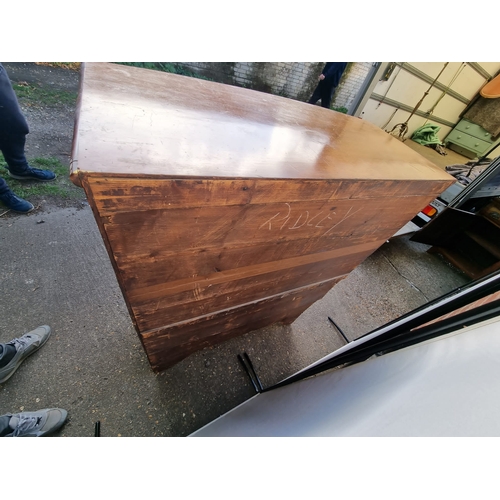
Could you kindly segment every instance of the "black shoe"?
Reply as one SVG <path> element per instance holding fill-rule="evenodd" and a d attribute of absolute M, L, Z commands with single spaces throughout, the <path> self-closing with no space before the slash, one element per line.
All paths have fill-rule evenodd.
<path fill-rule="evenodd" d="M 27 170 L 21 174 L 15 174 L 9 171 L 9 176 L 15 179 L 20 180 L 36 180 L 44 182 L 51 181 L 56 178 L 56 174 L 49 170 L 44 170 L 28 166 Z"/>
<path fill-rule="evenodd" d="M 3 194 L 0 194 L 0 201 L 8 208 L 16 212 L 23 213 L 28 213 L 34 210 L 34 206 L 29 202 L 15 195 L 11 190 Z"/>

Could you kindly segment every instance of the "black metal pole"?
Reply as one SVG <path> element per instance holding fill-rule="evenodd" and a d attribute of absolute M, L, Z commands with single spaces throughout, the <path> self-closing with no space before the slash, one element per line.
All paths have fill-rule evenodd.
<path fill-rule="evenodd" d="M 247 374 L 256 392 L 259 393 L 263 392 L 263 387 L 253 368 L 253 366 L 248 356 L 245 351 L 244 355 L 245 359 L 238 353 L 237 357 L 240 363 Z"/>
<path fill-rule="evenodd" d="M 334 327 L 341 335 L 344 339 L 346 343 L 348 343 L 350 342 L 344 334 L 343 332 L 338 325 L 334 322 L 332 318 L 328 316 L 328 319 L 330 322 Z"/>

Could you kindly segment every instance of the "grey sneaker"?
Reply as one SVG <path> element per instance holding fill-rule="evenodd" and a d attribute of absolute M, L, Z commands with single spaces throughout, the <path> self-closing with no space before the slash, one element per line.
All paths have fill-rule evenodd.
<path fill-rule="evenodd" d="M 40 437 L 57 430 L 63 425 L 67 417 L 67 411 L 63 409 L 55 408 L 45 409 L 34 412 L 24 412 L 16 414 L 7 414 L 10 417 L 9 426 L 13 431 L 4 437 Z"/>
<path fill-rule="evenodd" d="M 51 330 L 49 326 L 43 325 L 19 338 L 16 338 L 6 344 L 15 347 L 17 352 L 9 363 L 0 369 L 0 384 L 8 380 L 15 372 L 23 361 L 27 357 L 43 346 L 50 336 Z"/>

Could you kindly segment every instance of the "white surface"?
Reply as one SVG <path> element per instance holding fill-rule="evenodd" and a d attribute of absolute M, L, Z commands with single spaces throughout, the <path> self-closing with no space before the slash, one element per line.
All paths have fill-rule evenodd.
<path fill-rule="evenodd" d="M 500 436 L 500 317 L 489 321 L 440 338 L 368 360 L 362 363 L 327 373 L 256 396 L 198 431 L 192 436 Z"/>
<path fill-rule="evenodd" d="M 413 233 L 418 230 L 421 229 L 417 225 L 410 221 L 407 224 L 401 228 L 398 232 L 393 235 L 393 237 L 401 236 L 406 234 Z"/>

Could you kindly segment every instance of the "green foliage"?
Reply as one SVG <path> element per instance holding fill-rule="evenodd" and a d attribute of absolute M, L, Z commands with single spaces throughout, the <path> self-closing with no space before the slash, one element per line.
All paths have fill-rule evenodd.
<path fill-rule="evenodd" d="M 332 107 L 331 109 L 338 112 L 346 114 L 348 110 L 347 108 L 343 107 Z"/>
<path fill-rule="evenodd" d="M 213 81 L 212 79 L 202 76 L 192 71 L 191 71 L 179 64 L 172 63 L 166 62 L 121 62 L 117 64 L 119 64 L 142 68 L 155 70 L 177 74 L 196 78 L 206 80 Z"/>
<path fill-rule="evenodd" d="M 24 82 L 12 84 L 19 101 L 26 105 L 35 107 L 44 105 L 53 106 L 60 104 L 74 104 L 77 98 L 77 93 L 61 90 L 54 90 L 46 89 Z"/>

